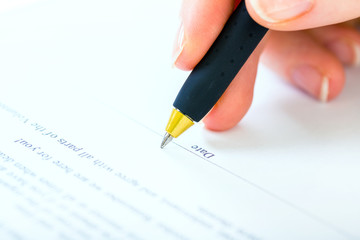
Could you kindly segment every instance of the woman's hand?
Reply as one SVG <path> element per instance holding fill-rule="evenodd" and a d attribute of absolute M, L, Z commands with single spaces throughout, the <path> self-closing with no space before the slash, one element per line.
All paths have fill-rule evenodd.
<path fill-rule="evenodd" d="M 357 19 L 360 15 L 360 0 L 345 0 L 340 2 L 333 0 L 246 0 L 246 5 L 250 14 L 257 22 L 271 30 L 250 57 L 219 101 L 203 121 L 206 127 L 213 130 L 226 130 L 236 125 L 243 117 L 251 105 L 256 74 L 259 60 L 285 78 L 292 84 L 315 98 L 325 102 L 335 98 L 341 91 L 345 82 L 344 65 L 360 65 L 360 32 Z M 219 34 L 238 2 L 233 0 L 184 0 L 180 16 L 182 21 L 174 49 L 174 66 L 184 70 L 192 70 L 205 54 Z"/>

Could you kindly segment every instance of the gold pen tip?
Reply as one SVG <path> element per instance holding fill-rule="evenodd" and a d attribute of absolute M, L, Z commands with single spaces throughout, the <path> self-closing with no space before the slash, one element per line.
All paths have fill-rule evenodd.
<path fill-rule="evenodd" d="M 160 147 L 162 149 L 170 142 L 171 142 L 173 138 L 170 134 L 166 132 L 164 136 L 161 144 Z"/>

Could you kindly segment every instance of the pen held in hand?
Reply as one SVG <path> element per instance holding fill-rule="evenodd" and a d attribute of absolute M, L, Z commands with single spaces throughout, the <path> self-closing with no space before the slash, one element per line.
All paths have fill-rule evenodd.
<path fill-rule="evenodd" d="M 230 17 L 217 39 L 203 58 L 190 74 L 177 96 L 173 104 L 174 108 L 166 127 L 166 133 L 161 144 L 162 149 L 174 138 L 179 136 L 196 122 L 199 122 L 212 108 L 223 94 L 229 85 L 266 33 L 267 29 L 255 22 L 250 16 L 246 9 L 245 1 L 242 1 Z"/>

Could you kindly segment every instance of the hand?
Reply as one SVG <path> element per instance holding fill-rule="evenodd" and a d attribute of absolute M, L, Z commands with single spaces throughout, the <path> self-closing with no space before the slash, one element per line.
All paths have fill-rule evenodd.
<path fill-rule="evenodd" d="M 358 0 L 345 0 L 341 1 L 329 0 L 246 0 L 247 9 L 254 20 L 271 30 L 255 50 L 219 101 L 203 121 L 206 127 L 213 130 L 225 130 L 233 127 L 242 119 L 251 105 L 256 74 L 259 59 L 294 85 L 310 95 L 322 101 L 328 101 L 336 97 L 341 91 L 345 82 L 344 65 L 360 65 L 360 28 L 356 24 L 360 15 L 360 5 Z M 216 38 L 236 5 L 233 0 L 184 0 L 180 16 L 182 20 L 174 50 L 174 66 L 184 70 L 192 70 L 205 54 Z"/>

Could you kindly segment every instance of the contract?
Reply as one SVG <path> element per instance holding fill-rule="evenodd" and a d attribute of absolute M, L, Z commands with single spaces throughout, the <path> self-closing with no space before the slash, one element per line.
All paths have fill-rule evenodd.
<path fill-rule="evenodd" d="M 348 69 L 348 82 L 343 94 L 330 104 L 318 103 L 287 85 L 264 66 L 260 66 L 253 107 L 240 124 L 232 130 L 221 133 L 208 131 L 199 123 L 161 150 L 160 146 L 172 101 L 188 73 L 171 68 L 171 49 L 177 25 L 177 13 L 180 2 L 158 0 L 152 1 L 35 1 L 0 13 L 0 197 L 0 239 L 124 239 L 128 240 L 169 239 L 259 240 L 265 239 L 360 239 L 360 176 L 358 172 L 360 165 L 360 120 L 359 69 Z"/>

